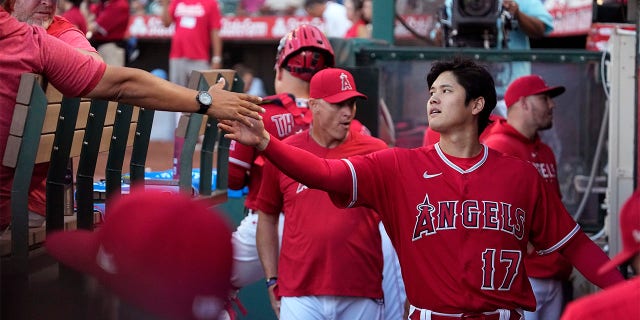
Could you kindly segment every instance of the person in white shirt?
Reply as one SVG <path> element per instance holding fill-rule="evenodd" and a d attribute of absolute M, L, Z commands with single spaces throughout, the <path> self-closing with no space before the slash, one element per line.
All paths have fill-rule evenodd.
<path fill-rule="evenodd" d="M 305 0 L 304 6 L 307 13 L 313 17 L 322 18 L 324 22 L 324 26 L 323 31 L 327 37 L 343 37 L 351 26 L 352 22 L 348 19 L 346 7 L 343 5 L 333 1 L 323 0 Z"/>

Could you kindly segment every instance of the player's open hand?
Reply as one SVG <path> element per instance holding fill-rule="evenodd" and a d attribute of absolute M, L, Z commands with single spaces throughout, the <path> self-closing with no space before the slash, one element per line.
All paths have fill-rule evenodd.
<path fill-rule="evenodd" d="M 265 130 L 263 121 L 247 118 L 249 125 L 237 121 L 229 120 L 222 120 L 218 125 L 219 128 L 227 132 L 225 135 L 226 138 L 234 140 L 245 145 L 255 147 L 261 151 L 265 149 L 270 139 L 269 133 Z"/>
<path fill-rule="evenodd" d="M 265 112 L 264 108 L 258 105 L 262 99 L 259 97 L 242 93 L 236 93 L 224 90 L 225 81 L 223 77 L 216 84 L 210 87 L 209 92 L 213 98 L 212 106 L 208 109 L 208 115 L 219 119 L 236 120 L 250 126 L 249 118 L 260 120 L 262 119 L 260 114 Z"/>

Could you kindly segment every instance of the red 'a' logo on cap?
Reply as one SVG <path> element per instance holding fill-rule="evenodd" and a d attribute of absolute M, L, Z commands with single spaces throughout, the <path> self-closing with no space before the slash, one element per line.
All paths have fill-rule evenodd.
<path fill-rule="evenodd" d="M 353 90 L 353 89 L 348 79 L 348 77 L 345 73 L 341 73 L 340 75 L 341 83 L 341 89 L 342 91 Z"/>

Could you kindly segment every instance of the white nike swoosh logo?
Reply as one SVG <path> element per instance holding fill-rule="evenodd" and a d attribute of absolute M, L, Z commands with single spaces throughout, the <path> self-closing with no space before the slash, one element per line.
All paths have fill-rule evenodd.
<path fill-rule="evenodd" d="M 432 174 L 428 174 L 428 173 L 426 170 L 423 175 L 423 178 L 427 179 L 436 177 L 442 175 L 442 173 Z"/>

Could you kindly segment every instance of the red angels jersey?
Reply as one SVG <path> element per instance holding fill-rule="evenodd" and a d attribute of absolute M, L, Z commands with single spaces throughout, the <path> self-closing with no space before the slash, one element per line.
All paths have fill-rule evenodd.
<path fill-rule="evenodd" d="M 175 30 L 172 40 L 169 58 L 183 58 L 197 60 L 210 60 L 211 40 L 211 34 L 212 30 L 221 30 L 221 16 L 217 1 L 213 0 L 172 0 L 169 6 L 169 13 L 174 20 Z"/>
<path fill-rule="evenodd" d="M 315 189 L 310 189 L 280 172 L 275 166 L 268 162 L 265 169 L 257 205 L 259 209 L 267 214 L 277 215 L 283 211 L 286 217 L 278 266 L 279 282 L 279 294 L 283 296 L 297 296 L 320 295 L 365 297 L 378 299 L 383 297 L 381 285 L 383 263 L 380 233 L 378 227 L 380 217 L 375 211 L 363 207 L 348 209 L 340 209 L 334 205 L 326 192 Z M 318 145 L 311 137 L 308 130 L 300 134 L 289 137 L 284 142 L 306 150 L 320 157 L 337 159 L 354 155 L 368 153 L 386 148 L 386 144 L 381 140 L 352 131 L 345 142 L 335 148 L 325 148 Z"/>
<path fill-rule="evenodd" d="M 589 320 L 612 319 L 640 319 L 640 309 L 639 305 L 640 299 L 640 277 L 636 276 L 635 278 L 615 285 L 597 293 L 583 297 L 568 304 L 560 320 Z"/>
<path fill-rule="evenodd" d="M 494 122 L 489 133 L 481 138 L 481 141 L 489 147 L 505 154 L 517 157 L 533 164 L 549 187 L 561 198 L 559 183 L 557 177 L 556 159 L 550 147 L 541 141 L 540 137 L 537 135 L 533 141 L 524 136 L 513 127 L 506 122 L 506 118 L 501 120 Z M 525 262 L 528 276 L 536 278 L 552 278 L 562 280 L 568 279 L 572 271 L 573 267 L 569 261 L 557 253 L 542 256 L 533 252 L 526 257 Z"/>
<path fill-rule="evenodd" d="M 292 94 L 282 93 L 277 95 L 265 97 L 261 106 L 266 110 L 262 116 L 265 129 L 273 136 L 281 140 L 293 134 L 302 132 L 310 127 L 312 116 L 307 105 L 307 99 L 296 99 Z M 228 184 L 230 189 L 236 190 L 241 189 L 245 186 L 249 186 L 249 191 L 246 197 L 245 206 L 251 209 L 255 209 L 255 203 L 260 186 L 264 161 L 256 149 L 243 145 L 232 140 L 230 145 L 229 156 L 229 177 Z M 349 130 L 369 135 L 369 130 L 359 122 L 354 120 Z"/>
<path fill-rule="evenodd" d="M 262 100 L 267 102 L 261 105 L 266 111 L 262 115 L 265 128 L 271 135 L 281 140 L 295 133 L 301 132 L 309 127 L 311 122 L 311 115 L 308 108 L 306 99 L 296 99 L 291 95 L 282 93 L 278 95 L 266 97 Z M 246 146 L 232 140 L 230 145 L 229 156 L 229 188 L 234 189 L 242 189 L 246 184 L 250 188 L 245 201 L 245 206 L 251 209 L 255 209 L 255 202 L 259 191 L 262 174 L 262 168 L 264 161 L 261 156 L 258 160 L 259 153 L 255 148 Z"/>
<path fill-rule="evenodd" d="M 477 157 L 466 159 L 447 156 L 436 145 L 414 149 L 389 149 L 363 156 L 356 156 L 343 160 L 352 173 L 353 193 L 344 199 L 332 198 L 338 203 L 348 207 L 355 205 L 372 208 L 381 214 L 384 225 L 398 254 L 409 302 L 416 307 L 446 313 L 493 311 L 498 308 L 535 310 L 536 302 L 522 262 L 530 241 L 542 255 L 553 252 L 567 243 L 579 229 L 554 192 L 548 192 L 538 172 L 528 163 L 485 147 Z"/>
<path fill-rule="evenodd" d="M 492 124 L 489 133 L 480 137 L 482 143 L 493 149 L 529 162 L 534 165 L 547 184 L 552 188 L 561 196 L 559 185 L 557 178 L 557 163 L 553 152 L 550 147 L 541 141 L 540 137 L 536 135 L 533 141 L 524 136 L 513 127 L 507 123 L 506 119 L 500 119 Z"/>

